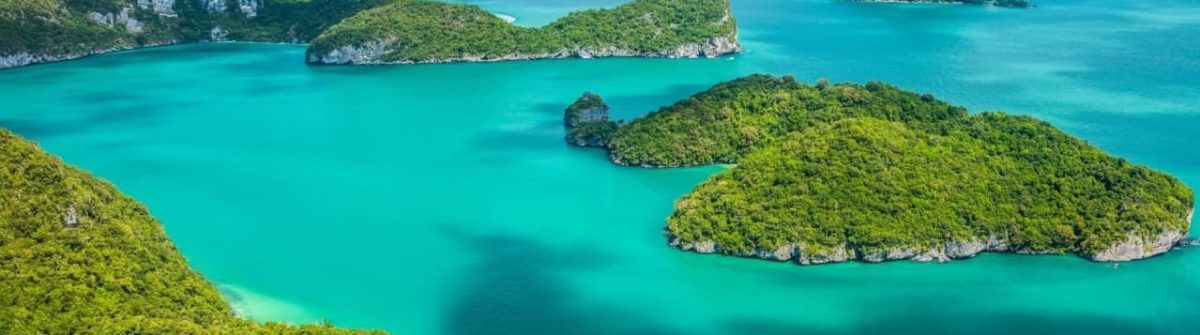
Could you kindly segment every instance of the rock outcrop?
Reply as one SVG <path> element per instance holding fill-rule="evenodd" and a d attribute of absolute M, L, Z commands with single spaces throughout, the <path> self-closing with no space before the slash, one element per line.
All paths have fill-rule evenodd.
<path fill-rule="evenodd" d="M 1179 245 L 1188 238 L 1188 231 L 1165 230 L 1156 235 L 1149 237 L 1131 234 L 1122 242 L 1111 246 L 1105 250 L 1089 257 L 1093 260 L 1111 262 L 1128 261 L 1149 258 L 1166 252 Z M 1187 214 L 1187 222 L 1192 222 L 1194 211 Z"/>
<path fill-rule="evenodd" d="M 172 17 L 176 16 L 177 14 L 174 9 L 175 4 L 175 0 L 138 0 L 137 3 L 140 8 L 151 9 L 156 13 L 160 15 Z"/>
<path fill-rule="evenodd" d="M 792 261 L 804 265 L 832 263 L 856 260 L 871 263 L 875 263 L 900 260 L 910 260 L 918 262 L 946 262 L 956 259 L 971 258 L 983 252 L 992 252 L 1026 254 L 1041 254 L 1045 253 L 1023 248 L 1011 248 L 1006 236 L 991 236 L 986 240 L 975 239 L 968 241 L 948 241 L 941 245 L 925 249 L 903 248 L 879 249 L 870 249 L 849 245 L 832 248 L 813 248 L 800 244 L 788 244 L 772 250 L 766 249 L 755 249 L 750 252 L 723 252 L 714 241 L 705 241 L 692 243 L 682 243 L 681 239 L 668 233 L 668 244 L 682 250 L 705 254 L 715 254 L 722 253 L 740 257 L 755 258 L 778 261 Z M 1149 238 L 1131 232 L 1125 240 L 1093 255 L 1080 255 L 1090 260 L 1100 262 L 1119 262 L 1145 259 L 1165 253 L 1187 241 L 1188 231 L 1166 230 Z M 1194 211 L 1187 214 L 1187 222 L 1192 222 Z"/>
<path fill-rule="evenodd" d="M 573 145 L 585 147 L 603 147 L 607 144 L 618 127 L 617 123 L 609 120 L 610 108 L 601 97 L 590 92 L 586 92 L 565 110 L 563 123 L 567 131 L 566 140 Z"/>
<path fill-rule="evenodd" d="M 130 6 L 122 7 L 121 12 L 110 13 L 89 12 L 87 16 L 93 22 L 111 27 L 122 26 L 129 32 L 135 34 L 143 32 L 144 24 L 132 16 L 134 8 Z"/>

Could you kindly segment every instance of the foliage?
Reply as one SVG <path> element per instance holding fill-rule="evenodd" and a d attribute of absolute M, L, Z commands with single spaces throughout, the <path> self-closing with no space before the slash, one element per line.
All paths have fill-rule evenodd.
<path fill-rule="evenodd" d="M 228 39 L 243 41 L 282 42 L 304 43 L 312 39 L 325 29 L 341 20 L 365 9 L 392 2 L 395 0 L 264 0 L 255 17 L 248 17 L 233 0 L 228 4 L 226 12 L 211 12 L 195 0 L 176 0 L 173 10 L 175 15 L 161 15 L 152 9 L 139 6 L 136 0 L 0 0 L 0 56 L 23 53 L 58 56 L 78 56 L 109 50 L 168 43 L 205 41 L 210 39 L 214 26 L 229 31 Z M 131 31 L 119 24 L 111 27 L 88 20 L 87 13 L 114 14 L 121 13 L 126 7 L 131 11 L 132 17 L 143 24 L 142 32 Z"/>
<path fill-rule="evenodd" d="M 789 245 L 803 245 L 814 250 L 852 249 L 861 251 L 930 250 L 949 242 L 987 241 L 993 236 L 1007 241 L 1014 251 L 1095 254 L 1133 235 L 1149 239 L 1166 230 L 1187 231 L 1186 213 L 1193 207 L 1193 195 L 1182 183 L 1170 176 L 1108 155 L 1036 119 L 995 113 L 973 115 L 930 96 L 906 92 L 881 83 L 805 86 L 788 77 L 756 75 L 727 82 L 622 126 L 609 143 L 610 155 L 617 163 L 650 166 L 677 166 L 736 162 L 737 166 L 709 180 L 678 201 L 667 228 L 683 244 L 714 242 L 717 250 L 731 254 L 748 254 Z"/>
<path fill-rule="evenodd" d="M 609 120 L 609 107 L 600 96 L 587 91 L 564 111 L 564 125 L 568 130 L 566 138 L 567 142 L 579 146 L 606 146 L 618 128 L 620 124 Z"/>
<path fill-rule="evenodd" d="M 591 146 L 602 147 L 611 141 L 612 136 L 619 128 L 619 124 L 612 121 L 595 121 L 581 123 L 577 126 L 568 129 L 566 138 L 567 142 L 579 146 Z"/>
<path fill-rule="evenodd" d="M 848 246 L 869 251 L 938 249 L 947 241 L 987 241 L 993 236 L 1006 240 L 1013 250 L 1040 253 L 1074 252 L 1090 256 L 1124 240 L 1132 233 L 1147 239 L 1166 230 L 1187 231 L 1186 213 L 1193 207 L 1193 195 L 1181 182 L 1167 175 L 1107 155 L 1035 119 L 997 114 L 985 114 L 949 121 L 932 131 L 922 131 L 874 118 L 853 118 L 789 134 L 774 145 L 751 153 L 736 167 L 718 175 L 678 201 L 667 229 L 684 243 L 711 241 L 724 253 L 744 254 L 759 250 L 773 250 L 785 245 L 803 245 L 806 249 L 827 250 Z"/>
<path fill-rule="evenodd" d="M 176 5 L 182 16 L 187 18 L 181 25 L 180 35 L 184 36 L 189 40 L 204 40 L 210 38 L 212 27 L 221 27 L 229 31 L 228 39 L 241 41 L 306 43 L 331 26 L 366 9 L 394 2 L 396 0 L 266 0 L 255 16 L 250 19 L 235 6 L 229 6 L 231 10 L 221 13 L 210 13 L 206 10 L 193 5 L 194 1 L 188 1 L 188 5 Z"/>
<path fill-rule="evenodd" d="M 765 75 L 753 75 L 717 85 L 706 91 L 638 119 L 617 131 L 610 144 L 610 155 L 615 162 L 628 165 L 657 166 L 684 166 L 737 163 L 740 157 L 756 149 L 770 145 L 783 135 L 846 118 L 869 116 L 924 127 L 932 122 L 966 117 L 966 110 L 925 96 L 903 91 L 889 85 L 873 82 L 864 86 L 848 84 L 807 86 L 799 83 L 792 77 L 776 77 Z"/>
<path fill-rule="evenodd" d="M 192 270 L 144 206 L 119 192 L 111 185 L 65 164 L 9 132 L 0 129 L 0 283 L 0 334 L 358 334 L 363 332 L 337 329 L 327 324 L 297 327 L 274 323 L 261 325 L 235 317 L 217 290 L 200 275 Z"/>
<path fill-rule="evenodd" d="M 526 28 L 507 23 L 475 5 L 451 4 L 419 0 L 401 0 L 389 5 L 367 10 L 332 27 L 312 42 L 309 54 L 321 55 L 343 46 L 361 46 L 382 41 L 391 47 L 381 60 L 391 62 L 419 62 L 461 58 L 500 59 L 506 56 L 548 54 L 584 49 L 603 50 L 612 48 L 639 53 L 663 53 L 688 44 L 702 44 L 715 37 L 736 38 L 736 23 L 729 14 L 729 0 L 637 0 L 612 9 L 598 9 L 575 12 L 542 28 Z"/>

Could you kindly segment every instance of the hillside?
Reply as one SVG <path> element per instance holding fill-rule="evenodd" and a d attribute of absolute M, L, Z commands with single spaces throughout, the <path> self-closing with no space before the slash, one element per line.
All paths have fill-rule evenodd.
<path fill-rule="evenodd" d="M 528 28 L 515 26 L 474 5 L 452 4 L 418 0 L 404 0 L 362 12 L 333 26 L 313 41 L 308 51 L 308 61 L 312 63 L 342 64 L 429 63 L 467 61 L 493 61 L 548 58 L 624 56 L 663 57 L 711 57 L 739 51 L 736 23 L 732 16 L 728 0 L 638 0 L 610 9 L 597 9 L 575 12 L 542 28 Z"/>
<path fill-rule="evenodd" d="M 296 327 L 278 323 L 262 325 L 236 318 L 218 291 L 199 274 L 192 270 L 165 234 L 162 227 L 142 204 L 122 194 L 110 184 L 68 165 L 8 131 L 0 129 L 0 279 L 0 334 L 364 334 L 368 332 L 337 329 L 327 324 Z"/>
<path fill-rule="evenodd" d="M 877 82 L 864 85 L 819 83 L 809 87 L 790 78 L 754 75 L 724 83 L 628 123 L 603 122 L 611 127 L 593 129 L 588 144 L 573 140 L 574 128 L 567 136 L 572 144 L 607 148 L 614 163 L 648 167 L 667 167 L 736 163 L 733 168 L 712 178 L 678 201 L 668 224 L 671 244 L 684 250 L 793 261 L 808 264 L 851 260 L 880 261 L 899 259 L 938 260 L 967 257 L 986 251 L 1026 253 L 1073 253 L 1102 262 L 1145 258 L 1168 251 L 1188 235 L 1195 196 L 1180 181 L 1166 174 L 1113 157 L 1036 119 L 995 113 L 971 115 L 963 108 Z"/>
<path fill-rule="evenodd" d="M 676 211 L 667 223 L 674 245 L 691 250 L 796 261 L 807 264 L 851 260 L 880 261 L 913 258 L 926 261 L 970 257 L 985 251 L 1028 253 L 1074 253 L 1098 261 L 1120 261 L 1144 258 L 1167 251 L 1187 235 L 1194 195 L 1175 178 L 1107 155 L 1032 118 L 992 114 L 984 114 L 948 124 L 943 130 L 931 133 L 906 128 L 903 124 L 871 118 L 848 119 L 790 135 L 770 147 L 751 153 L 736 167 L 705 182 L 676 204 Z"/>
<path fill-rule="evenodd" d="M 392 0 L 167 0 L 0 0 L 0 69 L 77 58 L 90 55 L 134 48 L 168 44 L 224 40 L 305 43 L 333 24 L 364 9 L 388 3 Z"/>
<path fill-rule="evenodd" d="M 613 134 L 609 147 L 612 160 L 623 165 L 655 167 L 669 167 L 737 163 L 740 157 L 756 149 L 770 145 L 783 135 L 817 125 L 852 117 L 872 117 L 911 124 L 917 127 L 933 122 L 966 117 L 966 110 L 926 96 L 900 90 L 892 86 L 876 82 L 865 85 L 820 83 L 815 86 L 803 85 L 790 76 L 751 75 L 724 83 L 633 121 Z"/>

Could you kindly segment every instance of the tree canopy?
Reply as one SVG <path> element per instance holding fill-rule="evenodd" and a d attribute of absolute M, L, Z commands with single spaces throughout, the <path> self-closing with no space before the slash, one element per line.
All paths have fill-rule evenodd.
<path fill-rule="evenodd" d="M 70 166 L 10 132 L 0 129 L 0 283 L 0 334 L 319 334 L 342 335 L 369 333 L 335 328 L 328 324 L 293 326 L 277 323 L 260 324 L 237 318 L 217 290 L 199 274 L 191 269 L 145 206 L 122 194 L 110 184 Z"/>

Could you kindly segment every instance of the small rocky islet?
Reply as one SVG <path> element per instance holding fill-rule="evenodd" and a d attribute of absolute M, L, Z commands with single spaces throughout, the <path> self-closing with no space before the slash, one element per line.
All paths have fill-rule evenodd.
<path fill-rule="evenodd" d="M 671 167 L 734 163 L 733 169 L 719 173 L 676 202 L 674 212 L 667 221 L 668 244 L 684 250 L 814 264 L 859 260 L 869 262 L 896 260 L 939 261 L 971 257 L 982 252 L 1033 254 L 1073 253 L 1094 261 L 1127 261 L 1151 257 L 1169 251 L 1187 238 L 1194 204 L 1194 193 L 1174 177 L 1107 154 L 1034 118 L 1000 113 L 968 114 L 964 108 L 880 83 L 803 85 L 790 77 L 755 75 L 720 84 L 666 108 L 624 124 L 597 117 L 571 119 L 580 110 L 609 111 L 600 98 L 588 93 L 567 110 L 568 143 L 606 149 L 616 164 L 649 167 Z M 587 133 L 581 142 L 579 129 L 605 129 L 607 133 Z"/>

